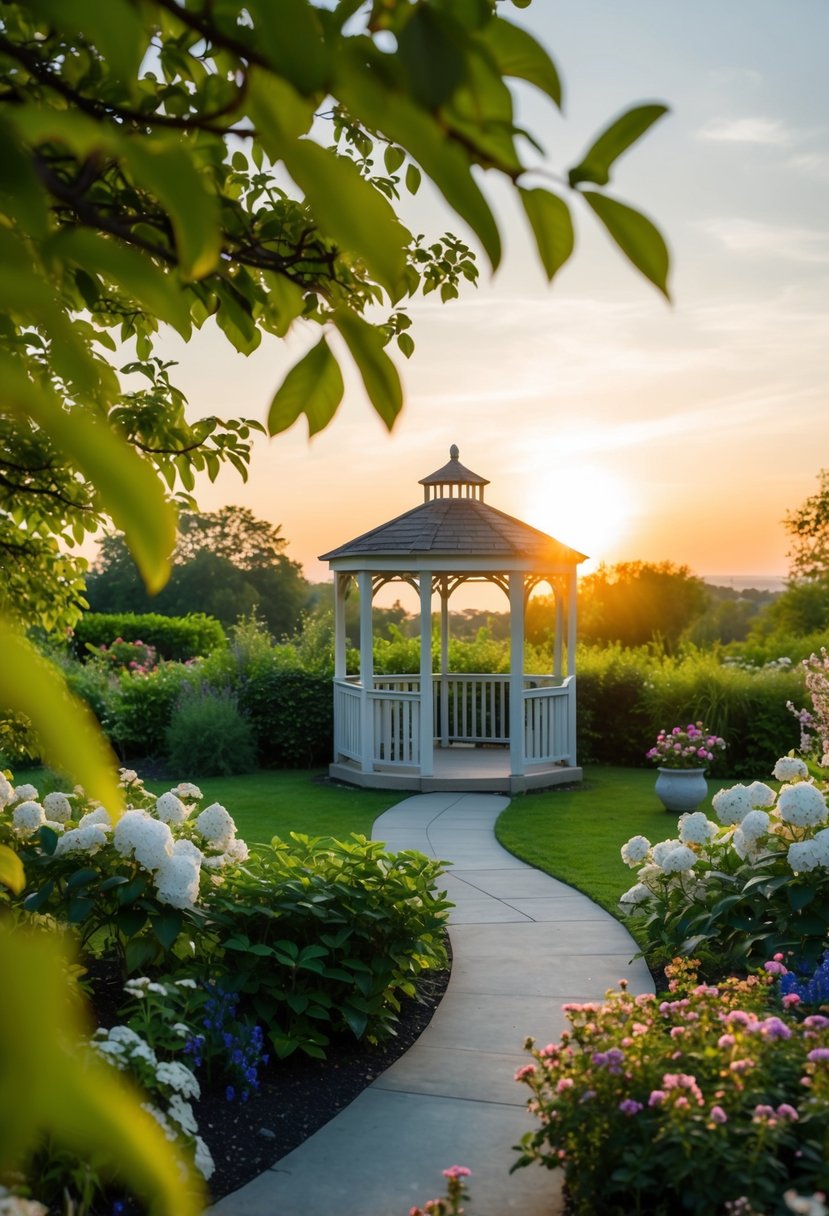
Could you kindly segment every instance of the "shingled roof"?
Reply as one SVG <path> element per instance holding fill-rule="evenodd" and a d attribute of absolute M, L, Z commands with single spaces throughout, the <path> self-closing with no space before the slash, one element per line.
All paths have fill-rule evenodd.
<path fill-rule="evenodd" d="M 575 564 L 585 560 L 585 556 L 545 533 L 483 502 L 482 487 L 490 482 L 459 464 L 457 448 L 454 444 L 450 450 L 450 462 L 419 482 L 427 487 L 427 501 L 407 512 L 322 555 L 319 560 L 327 561 L 360 556 L 405 558 L 414 554 L 477 557 L 489 568 L 499 559 L 520 558 L 532 560 L 540 571 L 548 565 Z M 460 485 L 470 486 L 470 492 L 462 496 L 452 495 L 452 489 Z M 451 488 L 448 495 L 441 494 L 444 486 Z"/>

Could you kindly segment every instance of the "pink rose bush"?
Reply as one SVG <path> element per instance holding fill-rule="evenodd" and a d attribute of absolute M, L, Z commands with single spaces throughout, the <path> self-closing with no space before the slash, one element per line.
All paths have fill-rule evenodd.
<path fill-rule="evenodd" d="M 700 721 L 683 727 L 676 726 L 670 730 L 663 729 L 659 733 L 655 744 L 646 752 L 646 758 L 663 767 L 678 769 L 705 768 L 714 759 L 716 754 L 723 751 L 726 746 L 725 740 L 709 732 Z"/>
<path fill-rule="evenodd" d="M 526 1043 L 534 1062 L 519 1069 L 515 1079 L 530 1089 L 529 1108 L 539 1126 L 523 1138 L 516 1168 L 535 1162 L 563 1172 L 572 1216 L 620 1216 L 643 1211 L 655 1216 L 706 1216 L 731 1210 L 773 1215 L 787 1210 L 784 1190 L 803 1195 L 826 1189 L 829 1177 L 824 1150 L 829 1136 L 829 1019 L 779 1007 L 774 976 L 766 971 L 712 985 L 697 982 L 696 961 L 677 961 L 667 969 L 670 990 L 662 997 L 630 994 L 624 981 L 601 1002 L 564 1006 L 570 1026 L 559 1042 L 538 1048 L 531 1039 Z"/>
<path fill-rule="evenodd" d="M 636 873 L 637 882 L 621 896 L 620 904 L 650 961 L 659 962 L 676 954 L 699 953 L 703 960 L 717 958 L 717 967 L 742 969 L 769 959 L 779 949 L 791 950 L 808 960 L 816 960 L 823 952 L 829 922 L 829 807 L 826 789 L 811 778 L 804 760 L 788 755 L 778 760 L 771 775 L 781 784 L 778 789 L 760 781 L 720 790 L 711 800 L 716 820 L 699 811 L 679 817 L 676 837 L 652 844 L 644 836 L 635 836 L 621 847 L 621 857 Z"/>

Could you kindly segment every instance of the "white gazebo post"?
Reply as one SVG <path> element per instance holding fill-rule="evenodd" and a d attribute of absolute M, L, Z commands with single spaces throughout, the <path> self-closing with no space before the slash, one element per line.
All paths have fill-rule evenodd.
<path fill-rule="evenodd" d="M 347 646 L 345 622 L 345 601 L 347 587 L 351 577 L 343 574 L 335 574 L 334 587 L 334 680 L 345 680 L 347 673 L 347 667 L 346 658 Z"/>
<path fill-rule="evenodd" d="M 576 628 L 577 606 L 577 582 L 575 574 L 568 576 L 569 593 L 568 606 L 567 676 L 573 683 L 576 673 Z M 577 754 L 576 737 L 577 720 L 575 696 L 569 696 L 568 701 L 568 714 L 569 764 L 575 767 Z"/>
<path fill-rule="evenodd" d="M 374 724 L 373 705 L 369 694 L 373 690 L 374 682 L 373 662 L 372 579 L 370 571 L 361 570 L 358 574 L 358 582 L 360 601 L 360 671 L 361 693 L 361 769 L 363 773 L 371 773 L 373 769 L 374 747 Z"/>
<path fill-rule="evenodd" d="M 440 731 L 441 747 L 446 748 L 449 744 L 449 726 L 448 717 L 449 693 L 447 680 L 448 672 L 449 612 L 448 607 L 449 597 L 448 580 L 444 575 L 440 582 L 441 615 L 440 626 L 440 678 L 439 685 Z"/>
<path fill-rule="evenodd" d="M 553 593 L 555 613 L 554 630 L 554 650 L 553 675 L 560 680 L 563 675 L 563 643 L 564 621 L 564 591 L 565 585 L 562 579 L 558 578 L 551 581 L 551 588 Z"/>
<path fill-rule="evenodd" d="M 431 623 L 432 571 L 422 569 L 419 574 L 420 608 L 421 619 L 420 642 L 420 722 L 419 733 L 420 755 L 420 771 L 422 777 L 432 777 L 434 760 L 433 758 L 434 738 L 431 641 L 432 634 Z"/>
<path fill-rule="evenodd" d="M 524 643 L 525 620 L 524 576 L 522 571 L 512 571 L 509 575 L 510 628 L 509 730 L 510 766 L 511 776 L 521 776 L 524 771 Z"/>

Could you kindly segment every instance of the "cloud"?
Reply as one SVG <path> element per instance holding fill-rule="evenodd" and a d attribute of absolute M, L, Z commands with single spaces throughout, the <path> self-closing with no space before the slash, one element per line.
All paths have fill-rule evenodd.
<path fill-rule="evenodd" d="M 760 254 L 800 263 L 829 263 L 829 236 L 826 232 L 795 225 L 774 224 L 738 217 L 720 217 L 698 224 L 699 229 L 719 242 L 731 253 L 750 255 Z"/>
<path fill-rule="evenodd" d="M 697 138 L 713 142 L 746 143 L 768 146 L 783 146 L 793 143 L 794 133 L 779 120 L 755 116 L 734 119 L 722 118 L 714 118 L 697 132 Z"/>
<path fill-rule="evenodd" d="M 787 163 L 789 167 L 819 180 L 829 180 L 829 153 L 804 153 L 792 157 Z"/>

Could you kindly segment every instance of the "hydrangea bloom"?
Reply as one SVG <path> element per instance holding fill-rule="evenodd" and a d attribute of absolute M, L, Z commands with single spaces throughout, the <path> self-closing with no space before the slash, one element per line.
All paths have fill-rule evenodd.
<path fill-rule="evenodd" d="M 0 773 L 0 809 L 11 803 L 14 799 L 14 789 L 4 774 Z"/>
<path fill-rule="evenodd" d="M 200 801 L 203 796 L 202 791 L 195 784 L 188 782 L 182 782 L 172 788 L 170 792 L 182 800 Z"/>
<path fill-rule="evenodd" d="M 647 838 L 641 835 L 636 835 L 621 846 L 621 857 L 625 864 L 631 867 L 634 867 L 644 861 L 647 856 L 650 849 L 650 843 Z"/>
<path fill-rule="evenodd" d="M 678 847 L 669 852 L 661 863 L 663 870 L 667 873 L 683 872 L 691 869 L 698 858 L 695 852 L 685 844 Z"/>
<path fill-rule="evenodd" d="M 170 791 L 157 798 L 155 806 L 155 813 L 159 820 L 168 824 L 179 825 L 185 822 L 190 813 L 190 807 L 186 806 L 174 792 Z"/>
<path fill-rule="evenodd" d="M 773 775 L 778 781 L 788 782 L 806 778 L 808 774 L 808 768 L 802 759 L 785 755 L 776 761 L 773 771 Z"/>
<path fill-rule="evenodd" d="M 636 884 L 624 893 L 620 898 L 620 903 L 624 905 L 637 905 L 646 901 L 651 896 L 651 890 L 641 882 Z"/>
<path fill-rule="evenodd" d="M 708 819 L 704 812 L 698 811 L 691 813 L 686 813 L 680 817 L 678 826 L 679 830 L 679 837 L 683 844 L 702 844 L 714 837 L 719 829 L 718 825 Z"/>
<path fill-rule="evenodd" d="M 68 797 L 65 793 L 56 791 L 46 795 L 42 803 L 45 812 L 48 818 L 63 824 L 72 818 L 72 807 Z"/>
<path fill-rule="evenodd" d="M 36 787 L 28 782 L 19 786 L 14 789 L 12 801 L 17 802 L 37 800 L 39 795 Z"/>
<path fill-rule="evenodd" d="M 743 819 L 738 828 L 747 839 L 756 840 L 768 833 L 770 825 L 770 817 L 768 813 L 762 810 L 751 810 Z"/>
<path fill-rule="evenodd" d="M 742 820 L 753 808 L 748 787 L 738 784 L 727 789 L 721 790 L 714 794 L 712 801 L 713 808 L 721 823 L 728 825 L 739 824 Z"/>
<path fill-rule="evenodd" d="M 106 829 L 98 823 L 87 823 L 64 833 L 57 842 L 54 855 L 56 857 L 71 853 L 80 852 L 93 854 L 108 844 L 109 839 Z"/>
<path fill-rule="evenodd" d="M 91 825 L 97 825 L 103 828 L 111 828 L 111 820 L 108 812 L 102 805 L 83 815 L 79 822 L 78 826 L 81 828 Z"/>
<path fill-rule="evenodd" d="M 652 857 L 653 863 L 660 867 L 664 867 L 664 860 L 674 849 L 679 848 L 682 842 L 678 839 L 669 839 L 657 843 L 652 849 Z"/>
<path fill-rule="evenodd" d="M 43 807 L 38 803 L 32 800 L 26 800 L 15 807 L 12 817 L 12 824 L 16 833 L 21 836 L 28 836 L 33 834 L 45 823 L 46 817 Z"/>
<path fill-rule="evenodd" d="M 200 1098 L 200 1085 L 194 1073 L 184 1065 L 176 1061 L 162 1061 L 156 1069 L 156 1077 L 158 1081 L 171 1087 L 184 1098 Z"/>
<path fill-rule="evenodd" d="M 155 877 L 157 898 L 163 903 L 182 909 L 194 906 L 198 899 L 199 894 L 200 864 L 190 855 L 179 852 L 164 859 L 157 869 Z"/>
<path fill-rule="evenodd" d="M 774 806 L 776 795 L 774 790 L 764 782 L 756 781 L 747 787 L 749 797 L 752 807 L 758 808 Z"/>
<path fill-rule="evenodd" d="M 200 835 L 216 849 L 224 850 L 234 837 L 236 832 L 236 824 L 225 808 L 220 803 L 213 803 L 200 813 L 195 822 L 196 828 Z"/>
<path fill-rule="evenodd" d="M 195 1152 L 194 1153 L 194 1163 L 195 1167 L 207 1181 L 215 1171 L 215 1165 L 208 1147 L 200 1136 L 196 1135 L 194 1139 Z"/>
<path fill-rule="evenodd" d="M 829 812 L 824 795 L 814 786 L 808 783 L 800 783 L 786 786 L 780 792 L 777 804 L 778 813 L 781 819 L 798 827 L 814 826 L 825 821 Z"/>
<path fill-rule="evenodd" d="M 144 868 L 151 872 L 157 870 L 173 853 L 173 837 L 168 825 L 152 817 L 142 810 L 132 810 L 124 813 L 115 828 L 113 840 L 116 849 L 123 857 L 133 857 Z"/>
<path fill-rule="evenodd" d="M 820 841 L 814 839 L 792 843 L 789 847 L 787 855 L 787 862 L 795 873 L 807 872 L 815 869 L 829 866 L 829 841 Z"/>

